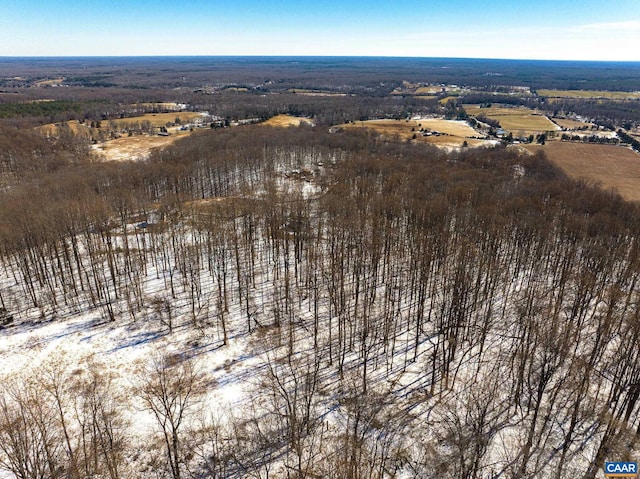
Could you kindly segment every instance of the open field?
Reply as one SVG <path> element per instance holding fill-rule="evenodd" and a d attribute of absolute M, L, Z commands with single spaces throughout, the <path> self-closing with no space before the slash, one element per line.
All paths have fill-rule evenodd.
<path fill-rule="evenodd" d="M 102 122 L 102 128 L 112 128 L 115 124 L 115 128 L 120 129 L 136 123 L 148 122 L 152 127 L 159 128 L 170 124 L 175 123 L 176 119 L 180 119 L 180 123 L 189 123 L 198 118 L 202 118 L 202 114 L 194 112 L 172 112 L 168 113 L 147 114 L 139 116 L 112 120 L 106 120 Z M 97 128 L 90 128 L 90 123 L 79 123 L 76 119 L 65 122 L 73 134 L 82 134 L 91 135 L 92 131 L 94 132 L 98 130 Z M 60 132 L 60 125 L 51 123 L 35 128 L 39 131 L 47 136 L 57 136 Z"/>
<path fill-rule="evenodd" d="M 559 126 L 568 130 L 574 130 L 586 127 L 590 128 L 595 125 L 591 124 L 593 123 L 583 122 L 578 120 L 554 118 L 553 121 L 555 123 Z"/>
<path fill-rule="evenodd" d="M 343 128 L 350 129 L 356 129 L 360 128 L 369 129 L 381 134 L 391 137 L 396 136 L 402 139 L 410 139 L 415 134 L 417 129 L 419 129 L 417 121 L 411 120 L 396 120 L 380 119 L 378 120 L 358 121 L 344 125 Z"/>
<path fill-rule="evenodd" d="M 91 135 L 91 128 L 85 123 L 81 124 L 76 120 L 71 120 L 63 123 L 65 124 L 73 134 L 78 135 L 78 134 L 90 137 Z M 55 137 L 59 136 L 61 127 L 60 124 L 54 124 L 52 123 L 36 127 L 36 130 L 45 136 L 50 137 Z"/>
<path fill-rule="evenodd" d="M 458 98 L 454 96 L 448 96 L 443 98 L 442 98 L 438 101 L 442 104 L 445 105 L 448 101 L 452 100 L 456 100 Z"/>
<path fill-rule="evenodd" d="M 389 137 L 396 137 L 402 140 L 414 140 L 445 148 L 460 148 L 466 140 L 468 146 L 473 147 L 495 144 L 491 141 L 473 138 L 482 135 L 463 121 L 435 119 L 405 120 L 391 120 L 385 119 L 353 122 L 342 126 L 347 129 L 362 128 L 367 128 Z M 440 133 L 441 135 L 422 136 L 420 129 Z"/>
<path fill-rule="evenodd" d="M 149 121 L 152 127 L 160 127 L 164 126 L 168 123 L 174 123 L 177 118 L 179 118 L 181 123 L 188 123 L 202 117 L 202 114 L 197 112 L 171 112 L 169 113 L 151 113 L 139 116 L 105 121 L 105 123 L 115 123 L 118 128 L 123 127 L 126 125 L 138 122 Z"/>
<path fill-rule="evenodd" d="M 463 147 L 464 142 L 466 141 L 468 147 L 481 147 L 494 146 L 500 142 L 496 140 L 466 139 L 458 136 L 442 135 L 444 136 L 432 136 L 424 138 L 424 141 L 435 146 L 449 150 Z"/>
<path fill-rule="evenodd" d="M 119 138 L 100 143 L 93 146 L 95 152 L 96 152 L 107 161 L 126 161 L 147 158 L 153 148 L 158 148 L 165 147 L 172 144 L 176 141 L 189 135 L 192 132 L 186 131 L 171 130 L 171 136 L 155 136 L 143 135 Z"/>
<path fill-rule="evenodd" d="M 34 84 L 38 87 L 53 86 L 57 86 L 63 83 L 65 79 L 66 78 L 55 78 L 57 79 L 53 79 L 38 81 Z"/>
<path fill-rule="evenodd" d="M 598 182 L 605 188 L 614 188 L 626 199 L 632 201 L 640 201 L 640 155 L 627 148 L 619 146 L 575 143 L 552 141 L 543 146 L 537 145 L 529 145 L 525 147 L 528 151 L 535 152 L 539 150 L 544 151 L 550 160 L 565 171 L 568 175 L 574 178 L 583 178 L 594 182 Z"/>
<path fill-rule="evenodd" d="M 246 87 L 241 87 L 229 86 L 224 88 L 225 91 L 238 92 L 247 92 L 250 90 Z"/>
<path fill-rule="evenodd" d="M 311 119 L 302 117 L 298 117 L 290 115 L 277 115 L 262 123 L 263 125 L 279 127 L 296 127 L 302 124 L 313 125 L 313 121 Z"/>
<path fill-rule="evenodd" d="M 447 134 L 448 135 L 463 137 L 469 137 L 478 136 L 478 132 L 475 130 L 464 121 L 449 120 L 441 119 L 425 119 L 423 120 L 417 120 L 418 126 L 422 126 L 423 128 Z"/>
<path fill-rule="evenodd" d="M 126 161 L 148 157 L 152 149 L 167 146 L 188 135 L 190 131 L 181 131 L 178 126 L 167 128 L 171 136 L 158 136 L 145 134 L 109 139 L 93 145 L 93 150 L 103 159 L 107 161 Z M 188 123 L 197 118 L 201 118 L 203 114 L 192 112 L 182 112 L 178 113 L 169 113 L 147 114 L 141 116 L 122 119 L 110 120 L 103 122 L 103 132 L 114 128 L 119 129 L 136 123 L 149 122 L 151 126 L 158 128 L 174 122 L 178 117 L 181 123 Z M 101 129 L 90 127 L 89 123 L 79 123 L 76 119 L 64 123 L 72 134 L 84 136 L 90 139 L 99 138 Z M 55 137 L 61 135 L 61 126 L 57 124 L 46 124 L 36 129 L 46 136 Z"/>
<path fill-rule="evenodd" d="M 148 102 L 143 103 L 138 103 L 132 106 L 139 106 L 149 108 L 154 108 L 161 109 L 167 111 L 173 111 L 178 112 L 184 109 L 186 105 L 180 103 L 174 102 L 154 102 L 152 103 Z"/>
<path fill-rule="evenodd" d="M 410 138 L 422 128 L 452 136 L 458 136 L 464 138 L 479 136 L 478 132 L 471 127 L 464 121 L 460 121 L 440 119 L 398 120 L 392 120 L 382 119 L 380 120 L 359 121 L 349 124 L 343 126 L 346 128 L 369 128 L 384 134 L 392 135 L 396 134 L 403 138 Z"/>
<path fill-rule="evenodd" d="M 632 99 L 640 99 L 640 92 L 609 91 L 587 90 L 562 90 L 540 89 L 537 95 L 552 98 L 566 98 L 589 99 L 594 99 L 599 98 L 619 100 Z"/>
<path fill-rule="evenodd" d="M 443 87 L 439 86 L 423 86 L 425 87 L 420 87 L 415 90 L 415 94 L 419 95 L 423 95 L 426 94 L 431 95 L 441 93 L 444 89 Z"/>
<path fill-rule="evenodd" d="M 517 135 L 525 135 L 542 133 L 546 131 L 559 130 L 558 126 L 551 122 L 547 117 L 540 113 L 530 109 L 522 107 L 510 107 L 492 106 L 488 108 L 482 108 L 478 105 L 463 105 L 469 115 L 476 117 L 479 115 L 483 115 L 491 119 L 499 121 L 502 128 Z"/>
<path fill-rule="evenodd" d="M 427 95 L 431 96 L 446 93 L 450 95 L 457 95 L 463 92 L 462 88 L 455 86 L 443 86 L 439 85 L 419 86 L 405 82 L 402 87 L 397 88 L 391 93 L 394 95 L 409 95 L 422 96 Z"/>

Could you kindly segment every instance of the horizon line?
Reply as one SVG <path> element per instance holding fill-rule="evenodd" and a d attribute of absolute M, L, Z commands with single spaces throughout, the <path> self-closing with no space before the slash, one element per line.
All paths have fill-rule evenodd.
<path fill-rule="evenodd" d="M 168 55 L 157 54 L 141 55 L 117 55 L 100 54 L 96 55 L 0 55 L 1 60 L 9 59 L 14 60 L 27 59 L 108 59 L 112 58 L 123 59 L 153 59 L 190 58 L 246 58 L 295 59 L 373 59 L 406 60 L 455 60 L 478 61 L 521 61 L 566 63 L 570 62 L 579 63 L 605 63 L 612 64 L 617 63 L 640 64 L 640 60 L 604 60 L 596 59 L 592 60 L 576 59 L 517 58 L 477 57 L 423 56 L 411 56 L 371 55 L 280 55 L 276 54 L 270 55 L 240 54 L 190 54 Z"/>

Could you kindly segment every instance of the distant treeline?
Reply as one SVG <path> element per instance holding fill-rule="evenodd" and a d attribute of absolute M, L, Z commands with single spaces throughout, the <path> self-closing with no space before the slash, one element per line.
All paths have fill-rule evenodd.
<path fill-rule="evenodd" d="M 625 100 L 627 101 L 594 99 L 588 100 L 566 99 L 549 102 L 543 107 L 546 111 L 553 112 L 572 112 L 587 118 L 596 123 L 614 130 L 616 125 L 622 125 L 626 123 L 636 123 L 640 122 L 640 101 L 636 100 Z"/>
<path fill-rule="evenodd" d="M 257 86 L 264 85 L 270 90 L 281 91 L 291 88 L 331 88 L 346 92 L 369 90 L 391 91 L 393 87 L 403 81 L 454 84 L 470 86 L 509 86 L 520 85 L 534 88 L 635 91 L 640 81 L 640 63 L 628 62 L 588 62 L 425 58 L 323 57 L 196 57 L 132 58 L 121 57 L 117 58 L 28 58 L 2 59 L 0 67 L 5 78 L 20 76 L 41 77 L 50 75 L 52 71 L 75 82 L 95 86 L 125 86 L 175 88 L 200 88 L 204 85 L 211 85 L 232 83 Z"/>
<path fill-rule="evenodd" d="M 24 103 L 0 103 L 0 118 L 23 117 L 45 117 L 62 113 L 73 112 L 80 112 L 83 107 L 83 103 L 65 100 L 57 101 L 40 101 Z"/>
<path fill-rule="evenodd" d="M 407 81 L 419 84 L 445 84 L 472 87 L 478 90 L 459 97 L 459 103 L 481 103 L 494 102 L 540 108 L 549 114 L 559 111 L 571 112 L 588 117 L 599 124 L 613 128 L 629 122 L 640 122 L 640 102 L 565 99 L 550 101 L 534 96 L 511 94 L 513 85 L 531 88 L 634 91 L 640 83 L 640 65 L 635 63 L 520 61 L 451 59 L 357 58 L 277 58 L 209 57 L 189 58 L 160 58 L 0 59 L 1 83 L 8 89 L 0 94 L 0 118 L 15 122 L 19 119 L 32 118 L 34 123 L 79 118 L 102 120 L 130 116 L 126 106 L 137 103 L 178 102 L 228 119 L 267 118 L 280 113 L 313 117 L 317 124 L 333 125 L 346 121 L 376 118 L 401 118 L 417 114 L 445 113 L 435 99 L 391 96 L 392 91 Z M 35 87 L 39 80 L 52 77 L 64 79 L 64 87 Z M 231 91 L 229 85 L 242 86 L 246 91 Z M 321 96 L 306 95 L 299 90 L 312 91 Z M 31 104 L 34 100 L 54 100 Z"/>
<path fill-rule="evenodd" d="M 640 141 L 639 141 L 622 130 L 620 129 L 617 133 L 623 142 L 628 143 L 635 151 L 640 152 Z"/>
<path fill-rule="evenodd" d="M 214 115 L 231 120 L 256 119 L 265 120 L 279 114 L 312 117 L 317 125 L 332 125 L 344 123 L 348 121 L 387 118 L 403 119 L 414 115 L 444 112 L 444 107 L 435 100 L 427 100 L 411 97 L 373 97 L 369 95 L 336 95 L 318 96 L 290 93 L 264 94 L 257 92 L 245 92 L 225 91 L 212 95 L 192 92 L 173 93 L 158 91 L 123 91 L 119 89 L 104 89 L 98 92 L 67 88 L 47 89 L 56 99 L 52 101 L 37 101 L 31 99 L 32 91 L 17 95 L 0 95 L 0 119 L 18 121 L 22 127 L 69 120 L 86 120 L 99 121 L 129 117 L 159 111 L 154 105 L 164 102 L 176 101 L 186 104 L 191 111 L 207 111 Z M 96 98 L 92 98 L 93 92 L 98 94 Z M 69 98 L 81 98 L 76 101 Z"/>

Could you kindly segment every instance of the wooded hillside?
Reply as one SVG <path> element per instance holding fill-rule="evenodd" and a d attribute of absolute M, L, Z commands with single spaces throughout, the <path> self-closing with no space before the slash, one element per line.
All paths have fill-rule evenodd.
<path fill-rule="evenodd" d="M 605 458 L 627 458 L 635 451 L 640 424 L 639 297 L 640 261 L 638 208 L 614 195 L 568 179 L 540 154 L 529 156 L 502 147 L 447 154 L 429 146 L 385 141 L 368 134 L 330 133 L 304 126 L 285 130 L 252 126 L 199 132 L 144 161 L 118 164 L 69 161 L 49 171 L 20 174 L 0 196 L 1 303 L 16 324 L 36 324 L 93 311 L 112 324 L 162 324 L 170 335 L 179 327 L 201 331 L 200 346 L 229 348 L 239 338 L 251 338 L 262 366 L 254 371 L 263 379 L 253 391 L 258 410 L 245 410 L 218 435 L 195 428 L 186 436 L 164 429 L 168 449 L 157 464 L 177 479 L 188 472 L 216 477 L 262 477 L 272 466 L 278 477 L 332 477 L 365 478 L 404 477 L 594 477 Z M 69 394 L 45 388 L 42 401 L 60 409 L 41 440 L 67 433 L 71 438 L 51 455 L 38 454 L 44 465 L 74 477 L 101 472 L 115 479 L 125 467 L 129 429 L 120 427 L 121 442 L 102 445 L 93 462 L 79 444 L 104 439 L 74 426 Z M 28 423 L 13 422 L 18 409 L 29 404 L 27 389 L 0 388 L 0 465 L 17 473 L 10 459 L 17 454 L 12 438 L 17 430 L 42 436 Z M 155 391 L 148 383 L 135 394 L 152 411 Z M 156 362 L 148 377 L 161 379 L 175 364 Z M 182 448 L 205 451 L 199 458 L 176 446 L 180 436 Z"/>

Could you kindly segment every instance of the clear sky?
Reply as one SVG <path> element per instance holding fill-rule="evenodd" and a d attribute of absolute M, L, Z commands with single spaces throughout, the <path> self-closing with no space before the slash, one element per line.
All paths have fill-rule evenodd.
<path fill-rule="evenodd" d="M 309 1 L 275 0 L 0 0 L 0 56 L 223 55 L 315 55 L 446 57 L 536 59 L 611 60 L 640 61 L 640 0 L 368 0 L 319 0 Z"/>

